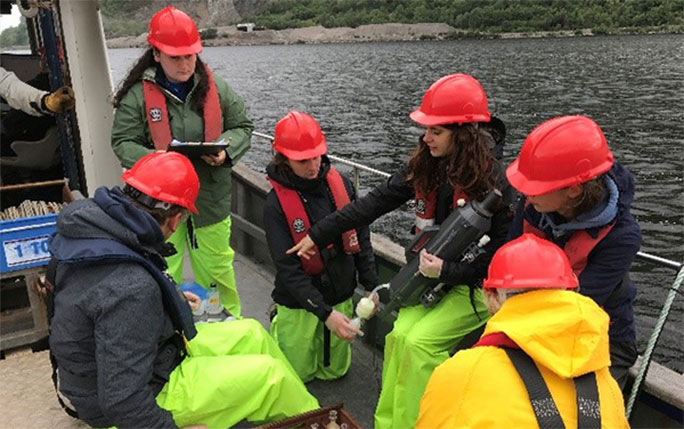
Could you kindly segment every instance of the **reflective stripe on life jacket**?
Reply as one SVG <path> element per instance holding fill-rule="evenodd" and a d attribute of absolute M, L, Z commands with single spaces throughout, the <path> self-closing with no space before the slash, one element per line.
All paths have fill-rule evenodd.
<path fill-rule="evenodd" d="M 173 138 L 169 118 L 166 98 L 164 94 L 156 84 L 147 80 L 143 80 L 143 89 L 145 101 L 146 116 L 148 125 L 155 149 L 160 150 L 166 150 Z M 208 66 L 205 65 L 208 78 L 208 91 L 206 95 L 203 108 L 204 122 L 204 137 L 205 141 L 210 142 L 217 140 L 223 130 L 223 123 L 221 107 L 216 86 L 214 80 L 213 75 Z"/>
<path fill-rule="evenodd" d="M 271 178 L 267 178 L 273 187 L 287 220 L 293 241 L 297 243 L 307 235 L 311 227 L 310 221 L 298 191 L 284 186 Z M 350 203 L 350 198 L 339 172 L 331 167 L 326 177 L 327 185 L 331 192 L 337 211 Z M 323 261 L 318 248 L 314 245 L 315 255 L 308 259 L 300 258 L 306 275 L 314 276 L 320 275 L 324 269 Z M 359 253 L 360 249 L 356 230 L 352 229 L 342 234 L 342 240 L 345 253 L 349 255 Z"/>
<path fill-rule="evenodd" d="M 416 234 L 418 234 L 422 229 L 435 224 L 437 202 L 438 196 L 438 189 L 434 189 L 430 194 L 426 195 L 416 189 L 415 192 L 415 218 Z M 462 199 L 467 202 L 471 200 L 460 188 L 454 189 L 451 208 L 452 210 L 458 206 L 458 200 Z"/>
<path fill-rule="evenodd" d="M 583 271 L 587 264 L 588 256 L 595 246 L 614 228 L 615 221 L 599 229 L 597 236 L 594 238 L 589 233 L 584 230 L 573 231 L 571 236 L 563 247 L 563 249 L 570 263 L 574 273 L 579 277 L 580 273 Z M 532 233 L 543 239 L 549 239 L 544 232 L 523 218 L 523 233 Z"/>

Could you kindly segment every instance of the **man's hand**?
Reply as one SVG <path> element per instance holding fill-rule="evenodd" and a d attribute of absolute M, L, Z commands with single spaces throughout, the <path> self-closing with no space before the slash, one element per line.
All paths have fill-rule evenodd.
<path fill-rule="evenodd" d="M 356 335 L 361 333 L 361 331 L 350 324 L 350 319 L 343 314 L 335 310 L 333 310 L 325 322 L 325 324 L 335 335 L 344 340 L 350 342 L 354 339 Z"/>
<path fill-rule="evenodd" d="M 52 93 L 47 95 L 43 99 L 44 107 L 49 111 L 53 113 L 60 113 L 66 110 L 71 109 L 75 106 L 75 102 L 74 93 L 71 87 L 67 86 L 63 86 Z"/>
<path fill-rule="evenodd" d="M 201 158 L 208 164 L 212 166 L 221 166 L 225 161 L 227 156 L 225 150 L 221 150 L 220 152 L 216 154 L 212 154 L 202 155 Z"/>
<path fill-rule="evenodd" d="M 193 311 L 198 309 L 201 303 L 201 300 L 198 295 L 188 291 L 183 291 L 183 293 L 190 306 Z"/>
<path fill-rule="evenodd" d="M 311 258 L 316 252 L 314 248 L 316 246 L 308 234 L 303 239 L 299 241 L 296 245 L 286 251 L 287 254 L 291 254 L 297 252 L 297 256 L 301 257 L 307 260 Z"/>
<path fill-rule="evenodd" d="M 443 263 L 442 259 L 429 253 L 424 249 L 420 253 L 420 259 L 419 270 L 424 277 L 431 278 L 439 278 L 442 269 Z"/>

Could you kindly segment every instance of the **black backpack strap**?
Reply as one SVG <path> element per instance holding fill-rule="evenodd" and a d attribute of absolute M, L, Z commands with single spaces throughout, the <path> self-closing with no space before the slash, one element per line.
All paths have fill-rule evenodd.
<path fill-rule="evenodd" d="M 324 351 L 323 349 L 324 359 L 324 366 L 326 367 L 330 366 L 331 356 L 331 332 L 328 327 L 324 323 L 323 330 L 323 345 Z"/>
<path fill-rule="evenodd" d="M 513 349 L 505 347 L 504 349 L 520 376 L 528 393 L 530 401 L 538 423 L 539 427 L 544 429 L 551 428 L 564 429 L 565 427 L 557 407 L 539 370 L 534 362 L 526 353 L 519 349 Z"/>
<path fill-rule="evenodd" d="M 595 371 L 574 378 L 577 396 L 577 408 L 578 428 L 601 429 L 601 418 L 600 405 L 597 386 L 596 375 Z"/>

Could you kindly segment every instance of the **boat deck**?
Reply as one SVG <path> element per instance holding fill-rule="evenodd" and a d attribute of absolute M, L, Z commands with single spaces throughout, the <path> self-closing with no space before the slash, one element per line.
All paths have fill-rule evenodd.
<path fill-rule="evenodd" d="M 64 412 L 57 401 L 51 379 L 51 369 L 47 351 L 32 353 L 30 347 L 6 353 L 6 359 L 0 361 L 0 402 L 2 406 L 3 416 L 0 427 L 29 428 L 57 427 L 62 428 L 88 428 L 86 424 L 71 418 Z M 345 408 L 360 423 L 365 427 L 373 427 L 373 416 L 379 392 L 379 387 L 382 365 L 382 354 L 377 350 L 372 349 L 360 340 L 355 340 L 353 347 L 353 356 L 351 368 L 346 376 L 339 380 L 325 382 L 316 380 L 307 384 L 310 392 L 318 398 L 321 406 L 343 403 Z M 236 281 L 242 302 L 244 316 L 257 319 L 267 328 L 269 327 L 268 313 L 271 302 L 270 293 L 273 286 L 273 275 L 243 255 L 236 253 L 235 264 Z M 249 424 L 243 423 L 238 427 L 249 427 Z M 185 272 L 191 272 L 188 266 Z"/>

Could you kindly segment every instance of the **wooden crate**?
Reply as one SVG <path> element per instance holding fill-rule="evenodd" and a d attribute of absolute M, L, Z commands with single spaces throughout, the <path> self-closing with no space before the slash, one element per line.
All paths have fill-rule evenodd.
<path fill-rule="evenodd" d="M 316 428 L 321 429 L 326 429 L 326 425 L 330 424 L 330 412 L 334 410 L 337 414 L 337 424 L 342 428 L 350 429 L 363 428 L 343 407 L 343 404 L 338 404 L 325 407 L 295 416 L 290 418 L 260 426 L 257 428 L 264 429 L 293 428 L 308 429 Z"/>

